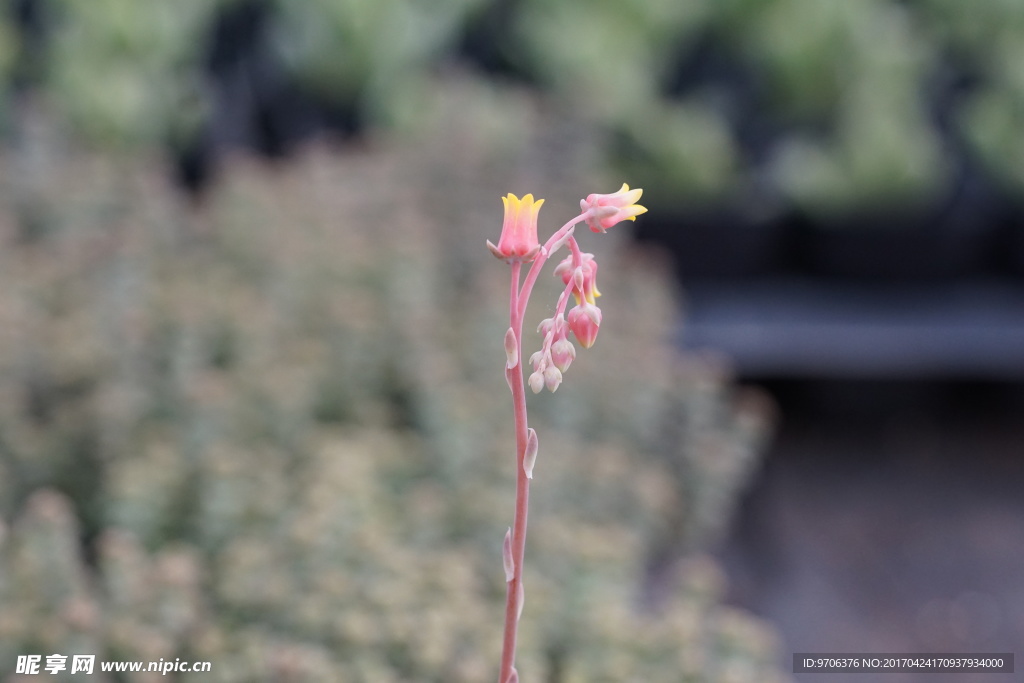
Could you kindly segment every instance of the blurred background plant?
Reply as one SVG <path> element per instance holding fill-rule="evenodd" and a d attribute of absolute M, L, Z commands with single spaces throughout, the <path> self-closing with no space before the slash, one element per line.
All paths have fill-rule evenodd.
<path fill-rule="evenodd" d="M 792 0 L 673 3 L 666 0 L 633 0 L 595 5 L 577 0 L 444 0 L 427 5 L 409 1 L 188 0 L 172 10 L 119 0 L 80 3 L 63 0 L 11 0 L 0 43 L 0 72 L 47 93 L 75 132 L 108 147 L 157 142 L 166 145 L 184 165 L 208 164 L 224 146 L 248 145 L 279 153 L 292 141 L 324 128 L 349 133 L 380 126 L 423 131 L 422 107 L 429 102 L 437 70 L 467 64 L 492 77 L 515 79 L 549 95 L 552 106 L 571 111 L 601 133 L 603 158 L 635 175 L 657 208 L 674 207 L 679 193 L 693 206 L 754 202 L 775 212 L 806 211 L 827 227 L 841 222 L 834 217 L 870 204 L 907 208 L 928 204 L 957 191 L 959 167 L 971 163 L 999 190 L 1017 189 L 1019 170 L 1002 151 L 1020 145 L 1019 124 L 1021 10 L 1012 1 L 983 0 L 968 18 L 949 0 L 927 0 L 911 4 L 881 0 L 853 4 Z"/>
<path fill-rule="evenodd" d="M 206 108 L 174 104 L 199 92 L 187 72 L 202 60 L 183 48 L 203 5 L 190 17 L 109 3 L 103 11 L 57 3 L 44 84 L 10 94 L 20 108 L 4 157 L 0 394 L 0 669 L 10 681 L 20 653 L 96 653 L 99 659 L 211 660 L 214 671 L 195 676 L 221 681 L 475 681 L 488 679 L 497 665 L 503 585 L 499 548 L 513 487 L 504 433 L 507 391 L 500 373 L 503 280 L 483 246 L 501 193 L 526 184 L 548 196 L 550 215 L 572 212 L 572 199 L 611 182 L 592 167 L 597 150 L 584 136 L 573 154 L 555 156 L 548 145 L 564 128 L 540 113 L 530 93 L 462 76 L 437 77 L 419 106 L 420 123 L 434 135 L 400 140 L 374 132 L 369 149 L 312 144 L 286 166 L 271 167 L 243 155 L 224 160 L 218 186 L 196 207 L 169 182 L 154 151 Z M 779 644 L 769 626 L 724 604 L 721 568 L 701 550 L 718 534 L 769 430 L 770 406 L 755 394 L 734 390 L 722 368 L 693 360 L 681 364 L 666 345 L 676 309 L 666 270 L 628 250 L 621 234 L 604 255 L 608 332 L 555 403 L 538 399 L 534 413 L 548 437 L 538 466 L 529 601 L 519 668 L 527 680 L 785 680 L 777 667 Z M 30 194 L 18 183 L 22 168 L 35 168 Z M 145 674 L 108 680 L 151 680 Z"/>
<path fill-rule="evenodd" d="M 501 596 L 500 542 L 511 484 L 506 445 L 501 357 L 500 283 L 482 240 L 496 237 L 497 198 L 508 191 L 546 196 L 545 215 L 569 215 L 572 198 L 630 183 L 645 189 L 641 237 L 661 234 L 685 275 L 776 272 L 917 274 L 1024 273 L 1021 151 L 1024 147 L 1024 10 L 1013 0 L 830 1 L 510 0 L 189 0 L 168 5 L 120 0 L 8 0 L 0 17 L 0 236 L 0 508 L 6 528 L 0 559 L 0 672 L 22 651 L 94 651 L 104 657 L 210 659 L 215 680 L 480 680 L 495 666 Z M 535 542 L 522 658 L 523 680 L 774 680 L 778 653 L 770 628 L 722 604 L 723 579 L 705 552 L 720 536 L 759 459 L 773 411 L 763 396 L 735 388 L 727 362 L 668 349 L 679 312 L 668 266 L 619 237 L 601 272 L 608 331 L 557 398 L 530 408 L 551 432 L 537 467 Z M 857 247 L 861 234 L 911 236 L 882 250 Z M 245 151 L 289 162 L 262 165 Z"/>
<path fill-rule="evenodd" d="M 409 1 L 188 0 L 171 10 L 118 0 L 82 4 L 65 0 L 11 0 L 0 52 L 0 73 L 48 92 L 76 131 L 107 146 L 156 141 L 180 149 L 196 139 L 215 146 L 232 135 L 216 125 L 219 117 L 234 119 L 236 127 L 264 128 L 254 133 L 290 139 L 320 127 L 396 126 L 415 129 L 438 67 L 459 63 L 472 65 L 490 75 L 516 79 L 552 95 L 557 106 L 576 111 L 620 143 L 605 150 L 617 164 L 637 160 L 638 184 L 666 186 L 656 199 L 670 203 L 672 191 L 719 201 L 748 193 L 751 182 L 765 183 L 779 201 L 827 211 L 849 210 L 859 202 L 910 202 L 948 191 L 949 175 L 965 153 L 982 161 L 1000 185 L 1016 184 L 1017 168 L 1006 168 L 995 139 L 1014 144 L 1012 123 L 1021 85 L 1017 38 L 1024 20 L 1015 2 L 984 0 L 969 15 L 949 0 L 927 0 L 911 4 L 882 0 L 852 4 L 791 0 L 672 3 L 665 0 L 636 0 L 595 5 L 577 0 L 446 0 L 425 5 Z"/>
<path fill-rule="evenodd" d="M 125 0 L 101 0 L 92 4 L 58 0 L 42 5 L 51 17 L 44 71 L 40 78 L 48 85 L 55 105 L 81 137 L 105 149 L 158 144 L 180 145 L 180 141 L 195 135 L 205 113 L 200 70 L 203 56 L 196 48 L 196 39 L 212 21 L 218 3 L 205 0 L 190 0 L 170 6 L 146 6 Z"/>

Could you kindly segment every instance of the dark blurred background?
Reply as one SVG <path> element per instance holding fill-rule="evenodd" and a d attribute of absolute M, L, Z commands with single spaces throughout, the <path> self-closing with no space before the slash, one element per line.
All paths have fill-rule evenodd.
<path fill-rule="evenodd" d="M 609 178 L 643 188 L 648 214 L 636 223 L 632 239 L 667 250 L 683 300 L 672 342 L 683 354 L 709 348 L 723 357 L 731 379 L 765 388 L 779 407 L 776 433 L 718 551 L 730 577 L 729 599 L 776 624 L 789 651 L 1011 651 L 1024 641 L 1024 297 L 1024 3 L 1014 0 L 731 0 L 582 2 L 578 0 L 451 0 L 435 3 L 316 0 L 193 0 L 150 6 L 130 0 L 7 0 L 0 32 L 0 127 L 15 176 L 18 240 L 45 240 L 51 225 L 33 197 L 38 161 L 56 142 L 35 143 L 39 118 L 56 119 L 61 140 L 125 155 L 153 155 L 187 206 L 203 208 L 226 181 L 233 157 L 254 156 L 279 169 L 314 140 L 364 152 L 382 139 L 430 138 L 438 78 L 467 77 L 524 94 L 533 104 L 527 115 L 552 123 L 545 152 L 555 158 L 579 142 L 591 151 L 587 163 Z"/>

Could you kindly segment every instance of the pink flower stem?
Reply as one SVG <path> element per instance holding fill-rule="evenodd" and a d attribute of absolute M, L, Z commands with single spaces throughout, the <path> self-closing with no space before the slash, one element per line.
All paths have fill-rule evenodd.
<path fill-rule="evenodd" d="M 526 399 L 522 362 L 522 327 L 527 305 L 533 286 L 544 263 L 550 255 L 550 248 L 583 218 L 582 214 L 558 230 L 541 249 L 520 290 L 521 262 L 513 262 L 511 268 L 510 323 L 516 342 L 516 365 L 506 369 L 506 377 L 512 392 L 516 443 L 516 490 L 515 513 L 512 532 L 512 554 L 514 565 L 513 577 L 507 584 L 507 589 L 503 647 L 499 679 L 499 683 L 508 683 L 513 676 L 519 618 L 522 596 L 522 571 L 525 555 L 530 480 L 525 473 L 524 462 L 527 448 L 528 430 Z M 577 268 L 583 260 L 574 237 L 569 236 L 567 242 L 573 255 L 573 264 Z M 558 311 L 563 311 L 572 286 L 571 280 L 558 302 Z"/>
<path fill-rule="evenodd" d="M 512 580 L 507 582 L 507 593 L 503 647 L 499 683 L 507 683 L 512 675 L 516 648 L 520 598 L 528 512 L 529 482 L 523 466 L 527 442 L 527 419 L 525 389 L 522 368 L 522 327 L 523 317 L 519 303 L 519 285 L 521 266 L 520 262 L 513 262 L 511 271 L 510 325 L 516 340 L 517 363 L 514 367 L 505 370 L 512 391 L 516 442 L 516 495 L 515 512 L 512 535 L 512 555 L 514 563 L 514 572 Z"/>
<path fill-rule="evenodd" d="M 525 310 L 534 285 L 544 264 L 551 255 L 551 248 L 557 242 L 575 225 L 586 218 L 586 213 L 579 215 L 568 222 L 552 235 L 541 249 L 537 257 L 533 262 L 519 293 L 517 311 L 520 321 L 525 315 Z M 578 266 L 577 260 L 580 256 L 579 248 L 574 238 L 570 237 L 568 243 L 573 252 L 574 260 L 574 266 Z"/>

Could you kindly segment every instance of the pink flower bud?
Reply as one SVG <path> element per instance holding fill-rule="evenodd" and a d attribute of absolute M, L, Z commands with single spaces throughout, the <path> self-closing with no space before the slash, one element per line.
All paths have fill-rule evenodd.
<path fill-rule="evenodd" d="M 586 216 L 585 220 L 593 232 L 604 232 L 609 228 L 624 220 L 635 220 L 636 216 L 647 212 L 646 208 L 636 204 L 642 194 L 642 189 L 630 190 L 627 184 L 623 184 L 618 192 L 610 194 L 591 194 L 585 199 L 581 201 L 581 208 Z"/>
<path fill-rule="evenodd" d="M 530 362 L 535 372 L 541 370 L 545 356 L 543 351 L 538 351 L 530 356 Z"/>
<path fill-rule="evenodd" d="M 498 258 L 504 260 L 508 263 L 534 261 L 541 248 L 537 235 L 537 221 L 539 210 L 544 200 L 535 200 L 532 194 L 525 195 L 521 200 L 511 193 L 502 198 L 505 212 L 502 232 L 497 247 L 488 241 L 488 248 Z"/>
<path fill-rule="evenodd" d="M 544 382 L 548 389 L 552 393 L 556 391 L 562 381 L 562 372 L 553 364 L 545 369 L 543 374 Z"/>
<path fill-rule="evenodd" d="M 601 310 L 595 305 L 585 302 L 569 311 L 568 324 L 573 333 L 584 348 L 590 348 L 596 340 L 601 320 Z"/>
<path fill-rule="evenodd" d="M 584 299 L 592 305 L 601 294 L 596 287 L 596 276 L 598 267 L 592 253 L 583 253 L 580 268 L 572 269 L 572 257 L 570 256 L 563 260 L 555 270 L 555 275 L 561 278 L 564 284 L 568 285 L 571 279 L 573 282 L 573 293 L 577 303 Z"/>
<path fill-rule="evenodd" d="M 554 343 L 551 348 L 551 356 L 553 364 L 562 372 L 566 372 L 576 355 L 575 349 L 572 343 L 566 338 L 562 338 Z"/>
<path fill-rule="evenodd" d="M 530 375 L 528 382 L 533 393 L 538 394 L 545 387 L 545 379 L 544 374 L 540 371 L 536 371 Z"/>
<path fill-rule="evenodd" d="M 528 428 L 528 434 L 527 445 L 523 463 L 523 468 L 528 480 L 533 478 L 533 471 L 539 449 L 539 441 L 536 432 L 533 428 Z"/>

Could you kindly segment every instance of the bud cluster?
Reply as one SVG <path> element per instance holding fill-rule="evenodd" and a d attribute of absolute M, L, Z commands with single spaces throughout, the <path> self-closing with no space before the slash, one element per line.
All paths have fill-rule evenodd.
<path fill-rule="evenodd" d="M 596 340 L 602 317 L 601 311 L 596 304 L 596 298 L 600 296 L 596 284 L 597 264 L 592 254 L 575 252 L 564 259 L 555 269 L 554 274 L 561 278 L 567 288 L 560 299 L 555 316 L 542 321 L 538 329 L 543 338 L 542 349 L 532 355 L 530 360 L 534 370 L 529 379 L 530 388 L 537 394 L 546 386 L 553 393 L 562 381 L 562 375 L 576 357 L 575 348 L 568 338 L 570 331 L 584 348 L 590 348 Z M 570 291 L 578 304 L 569 312 L 567 321 L 563 314 L 566 298 Z"/>
<path fill-rule="evenodd" d="M 602 317 L 601 311 L 596 305 L 596 298 L 602 295 L 596 287 L 597 264 L 592 254 L 584 253 L 580 255 L 580 264 L 575 267 L 572 255 L 566 258 L 555 268 L 555 275 L 560 277 L 567 287 L 571 285 L 573 294 L 577 304 L 568 314 L 568 326 L 584 348 L 590 348 L 596 340 Z"/>
<path fill-rule="evenodd" d="M 534 393 L 539 393 L 545 386 L 553 393 L 562 382 L 562 374 L 567 371 L 576 354 L 574 345 L 567 339 L 569 328 L 563 315 L 559 313 L 556 317 L 544 319 L 537 329 L 543 338 L 542 349 L 531 356 L 530 360 L 534 371 L 530 376 L 528 382 Z"/>

